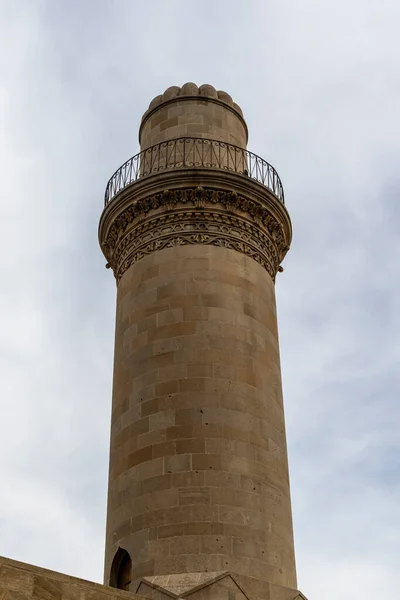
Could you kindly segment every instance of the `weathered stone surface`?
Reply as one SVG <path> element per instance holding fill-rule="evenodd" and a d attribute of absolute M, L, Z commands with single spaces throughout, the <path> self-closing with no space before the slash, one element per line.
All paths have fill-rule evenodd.
<path fill-rule="evenodd" d="M 131 600 L 167 600 L 178 598 L 187 598 L 191 600 L 264 600 L 306 600 L 298 591 L 266 584 L 260 588 L 257 582 L 245 577 L 241 577 L 236 574 L 224 572 L 196 572 L 171 575 L 144 577 L 136 584 L 135 589 L 128 592 L 109 587 L 31 565 L 0 557 L 0 600 L 121 600 L 131 598 Z"/>
<path fill-rule="evenodd" d="M 143 596 L 108 587 L 73 577 L 16 561 L 0 557 L 0 600 L 124 600 L 143 600 Z"/>
<path fill-rule="evenodd" d="M 232 569 L 248 575 L 295 588 L 295 578 L 290 499 L 273 280 L 253 259 L 228 249 L 193 245 L 166 249 L 145 258 L 125 272 L 118 285 L 114 386 L 107 538 L 108 565 L 119 545 L 130 553 L 133 563 L 133 579 L 164 573 Z"/>
<path fill-rule="evenodd" d="M 129 588 L 162 600 L 167 593 L 205 597 L 293 600 L 297 595 L 296 578 L 274 282 L 291 241 L 291 222 L 280 196 L 248 176 L 248 154 L 240 150 L 233 169 L 225 153 L 229 143 L 246 149 L 247 129 L 241 111 L 229 95 L 208 85 L 199 86 L 190 83 L 169 88 L 152 102 L 140 125 L 141 150 L 160 144 L 142 155 L 138 179 L 124 188 L 116 185 L 117 194 L 102 214 L 99 231 L 100 244 L 118 283 L 105 574 L 106 584 L 110 581 L 114 556 L 122 547 L 132 558 L 132 581 Z M 186 141 L 181 145 L 167 141 L 190 136 L 201 139 L 198 147 L 203 153 L 196 168 L 195 149 L 192 163 L 181 168 Z M 217 140 L 215 146 L 203 143 L 204 137 Z M 211 592 L 210 573 L 215 574 Z"/>

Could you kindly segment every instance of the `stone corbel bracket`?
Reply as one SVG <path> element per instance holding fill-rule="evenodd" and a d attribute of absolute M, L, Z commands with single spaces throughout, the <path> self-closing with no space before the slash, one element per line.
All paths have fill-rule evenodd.
<path fill-rule="evenodd" d="M 128 268 L 134 263 L 153 252 L 174 246 L 192 244 L 206 244 L 234 249 L 251 257 L 263 266 L 274 280 L 277 272 L 290 246 L 292 234 L 291 222 L 286 208 L 269 189 L 244 175 L 212 169 L 184 169 L 155 173 L 138 180 L 121 191 L 104 210 L 99 223 L 99 239 L 102 250 L 118 282 Z"/>

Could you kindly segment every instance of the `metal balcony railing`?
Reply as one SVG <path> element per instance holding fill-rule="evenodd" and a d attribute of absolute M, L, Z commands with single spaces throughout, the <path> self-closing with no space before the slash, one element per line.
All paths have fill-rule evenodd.
<path fill-rule="evenodd" d="M 257 181 L 266 187 L 284 204 L 284 193 L 282 184 L 278 174 L 274 168 L 262 158 L 247 150 L 228 143 L 209 139 L 190 137 L 182 137 L 157 144 L 138 153 L 123 164 L 113 175 L 107 185 L 105 195 L 105 206 L 107 206 L 119 192 L 132 183 L 141 178 L 149 175 L 174 169 L 195 168 L 210 168 L 233 172 Z"/>

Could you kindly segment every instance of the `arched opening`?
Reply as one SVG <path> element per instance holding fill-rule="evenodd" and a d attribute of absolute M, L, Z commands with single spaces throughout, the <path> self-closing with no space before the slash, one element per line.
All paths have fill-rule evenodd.
<path fill-rule="evenodd" d="M 110 586 L 119 589 L 129 591 L 129 587 L 131 582 L 132 562 L 129 553 L 125 549 L 119 548 L 116 553 L 113 560 L 111 568 L 110 577 Z"/>

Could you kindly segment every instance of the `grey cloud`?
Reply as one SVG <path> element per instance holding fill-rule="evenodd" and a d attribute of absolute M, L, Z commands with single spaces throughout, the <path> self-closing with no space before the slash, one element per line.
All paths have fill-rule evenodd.
<path fill-rule="evenodd" d="M 396 25 L 400 10 L 397 2 L 313 0 L 187 3 L 182 0 L 149 3 L 92 1 L 63 3 L 7 1 L 0 29 L 7 51 L 1 58 L 0 116 L 3 130 L 0 147 L 3 260 L 0 267 L 1 291 L 0 373 L 2 381 L 0 439 L 2 488 L 0 492 L 0 554 L 95 580 L 102 579 L 115 295 L 115 284 L 97 245 L 97 225 L 106 181 L 115 169 L 138 149 L 137 128 L 150 100 L 166 88 L 190 80 L 226 89 L 243 108 L 250 130 L 250 149 L 275 164 L 282 177 L 294 229 L 293 244 L 277 282 L 278 307 L 300 589 L 310 597 L 340 600 L 393 595 L 397 581 L 399 478 L 399 334 L 398 297 L 399 191 L 398 46 Z"/>

